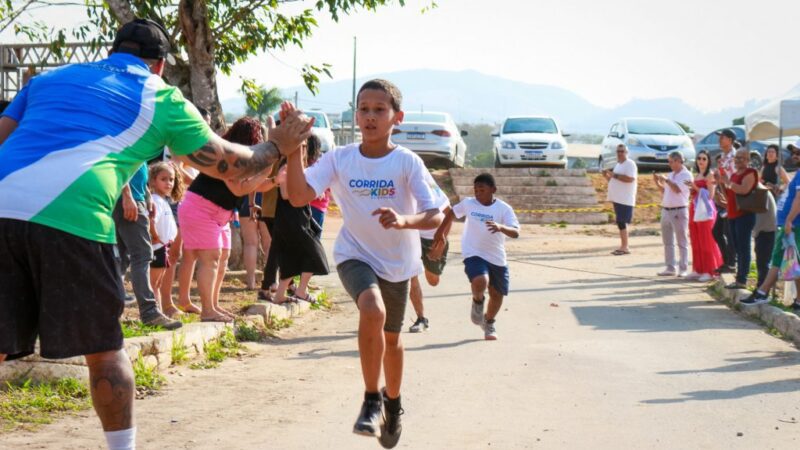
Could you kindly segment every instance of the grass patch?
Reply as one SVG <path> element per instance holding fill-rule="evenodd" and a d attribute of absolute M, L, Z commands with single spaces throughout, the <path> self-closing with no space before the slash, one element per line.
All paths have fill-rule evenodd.
<path fill-rule="evenodd" d="M 91 401 L 88 387 L 80 381 L 74 378 L 65 378 L 49 383 L 34 383 L 29 379 L 23 382 L 7 383 L 4 389 L 0 389 L 0 431 L 9 431 L 20 428 L 30 430 L 35 429 L 38 425 L 51 423 L 54 417 L 67 413 L 81 411 L 91 408 Z"/>
<path fill-rule="evenodd" d="M 310 309 L 315 310 L 319 310 L 323 309 L 326 310 L 330 310 L 332 307 L 330 296 L 326 291 L 322 290 L 317 294 L 316 293 L 317 302 L 310 305 Z"/>
<path fill-rule="evenodd" d="M 545 184 L 548 187 L 554 187 L 558 186 L 558 182 L 557 184 L 556 180 L 547 180 Z"/>
<path fill-rule="evenodd" d="M 137 397 L 141 398 L 143 396 L 151 394 L 161 389 L 161 388 L 166 382 L 165 377 L 158 373 L 158 368 L 155 366 L 150 366 L 145 362 L 145 358 L 140 354 L 133 364 L 135 382 L 137 393 Z"/>
<path fill-rule="evenodd" d="M 125 321 L 121 322 L 122 329 L 124 338 L 129 338 L 147 336 L 153 333 L 166 330 L 163 327 L 147 325 L 138 320 L 133 321 Z"/>
<path fill-rule="evenodd" d="M 551 175 L 548 171 L 544 170 L 541 170 L 537 173 L 539 177 L 550 177 Z"/>
<path fill-rule="evenodd" d="M 194 363 L 190 365 L 190 369 L 207 369 L 216 367 L 227 358 L 233 356 L 237 356 L 242 352 L 242 347 L 232 330 L 228 328 L 219 336 L 205 343 L 204 348 L 205 360 L 200 362 Z"/>
<path fill-rule="evenodd" d="M 173 337 L 171 349 L 171 365 L 178 365 L 188 360 L 188 349 L 185 343 L 185 333 L 173 333 Z"/>
<path fill-rule="evenodd" d="M 267 329 L 272 332 L 276 332 L 289 327 L 293 324 L 293 320 L 290 318 L 279 318 L 274 315 L 270 315 L 270 319 L 267 323 Z"/>
<path fill-rule="evenodd" d="M 186 324 L 195 323 L 200 321 L 200 317 L 198 314 L 190 313 L 185 313 L 179 316 L 179 320 L 184 324 Z"/>
<path fill-rule="evenodd" d="M 240 342 L 262 342 L 266 340 L 269 335 L 266 329 L 258 324 L 253 324 L 237 320 L 235 324 L 235 337 Z"/>

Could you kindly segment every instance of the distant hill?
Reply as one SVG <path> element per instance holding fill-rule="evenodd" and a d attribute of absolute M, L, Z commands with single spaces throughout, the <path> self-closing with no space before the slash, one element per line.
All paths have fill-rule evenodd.
<path fill-rule="evenodd" d="M 508 115 L 521 114 L 542 114 L 554 116 L 566 130 L 575 133 L 605 133 L 613 122 L 622 117 L 631 116 L 663 117 L 680 121 L 689 125 L 699 132 L 707 132 L 722 126 L 730 125 L 732 120 L 764 104 L 767 100 L 750 102 L 740 107 L 733 107 L 711 113 L 705 113 L 676 98 L 668 98 L 644 100 L 636 99 L 612 109 L 597 106 L 571 91 L 554 86 L 530 84 L 487 75 L 474 71 L 412 70 L 364 77 L 357 79 L 357 86 L 369 79 L 378 77 L 393 80 L 403 91 L 405 110 L 447 111 L 451 113 L 457 122 L 482 123 L 497 123 Z M 347 109 L 351 97 L 352 81 L 339 81 L 320 84 L 320 93 L 315 98 L 302 85 L 282 90 L 287 98 L 293 96 L 295 91 L 299 92 L 300 108 L 318 108 L 327 112 L 340 112 Z M 222 105 L 227 113 L 244 114 L 244 99 L 240 97 L 223 100 Z"/>

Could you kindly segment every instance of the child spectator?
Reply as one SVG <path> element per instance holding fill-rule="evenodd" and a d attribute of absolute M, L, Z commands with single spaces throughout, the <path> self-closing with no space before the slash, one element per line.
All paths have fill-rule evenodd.
<path fill-rule="evenodd" d="M 154 258 L 150 265 L 150 280 L 156 299 L 161 305 L 162 313 L 168 317 L 172 318 L 181 314 L 172 301 L 171 296 L 163 297 L 161 293 L 163 277 L 167 269 L 176 263 L 178 254 L 172 247 L 178 234 L 178 228 L 168 199 L 176 203 L 181 200 L 184 192 L 183 180 L 178 174 L 174 165 L 167 162 L 157 162 L 149 166 L 149 186 L 152 194 L 153 210 L 150 225 L 151 238 Z"/>
<path fill-rule="evenodd" d="M 385 80 L 370 80 L 362 86 L 357 96 L 356 119 L 362 134 L 362 142 L 335 149 L 327 153 L 304 173 L 300 152 L 295 151 L 288 157 L 287 174 L 290 201 L 295 206 L 306 205 L 330 187 L 342 212 L 343 224 L 334 248 L 334 256 L 340 280 L 359 308 L 359 350 L 365 389 L 365 398 L 353 430 L 357 434 L 377 437 L 385 448 L 394 448 L 400 437 L 402 412 L 400 397 L 403 362 L 403 351 L 400 335 L 408 294 L 410 278 L 419 273 L 420 247 L 416 230 L 436 228 L 443 218 L 435 203 L 433 194 L 425 181 L 426 169 L 421 159 L 412 152 L 391 142 L 393 127 L 402 122 L 401 95 L 398 87 Z M 285 103 L 280 115 L 294 114 L 294 107 Z M 379 389 L 382 370 L 385 374 L 386 388 Z M 285 154 L 292 149 L 281 149 Z"/>
<path fill-rule="evenodd" d="M 452 208 L 437 231 L 434 245 L 443 245 L 452 222 L 454 218 L 466 217 L 466 222 L 462 236 L 462 254 L 464 258 L 465 272 L 471 284 L 472 294 L 471 321 L 483 328 L 486 340 L 497 340 L 495 323 L 496 317 L 502 305 L 503 299 L 509 292 L 509 273 L 505 247 L 506 237 L 518 238 L 520 226 L 512 207 L 494 196 L 497 190 L 494 178 L 491 174 L 483 173 L 476 177 L 473 184 L 474 198 L 466 198 Z M 484 298 L 488 286 L 489 303 L 484 315 Z"/>

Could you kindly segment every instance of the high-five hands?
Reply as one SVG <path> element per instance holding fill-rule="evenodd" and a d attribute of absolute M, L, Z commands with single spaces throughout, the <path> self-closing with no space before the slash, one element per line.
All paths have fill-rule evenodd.
<path fill-rule="evenodd" d="M 309 137 L 314 123 L 314 119 L 307 116 L 297 109 L 290 102 L 285 102 L 281 105 L 280 116 L 280 124 L 273 128 L 269 129 L 269 141 L 273 142 L 278 148 L 281 155 L 289 155 L 295 152 Z"/>

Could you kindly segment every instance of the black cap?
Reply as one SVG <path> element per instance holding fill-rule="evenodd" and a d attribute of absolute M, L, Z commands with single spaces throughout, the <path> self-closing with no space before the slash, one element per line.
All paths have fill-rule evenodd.
<path fill-rule="evenodd" d="M 736 141 L 737 137 L 735 133 L 732 129 L 728 128 L 716 132 L 716 134 L 730 138 L 730 139 Z"/>
<path fill-rule="evenodd" d="M 166 30 L 163 26 L 152 20 L 137 18 L 123 25 L 117 32 L 112 48 L 113 52 L 120 53 L 126 53 L 143 58 L 150 59 L 167 59 L 171 48 Z M 120 47 L 123 42 L 130 42 L 138 44 L 139 48 L 128 47 L 124 46 Z"/>

